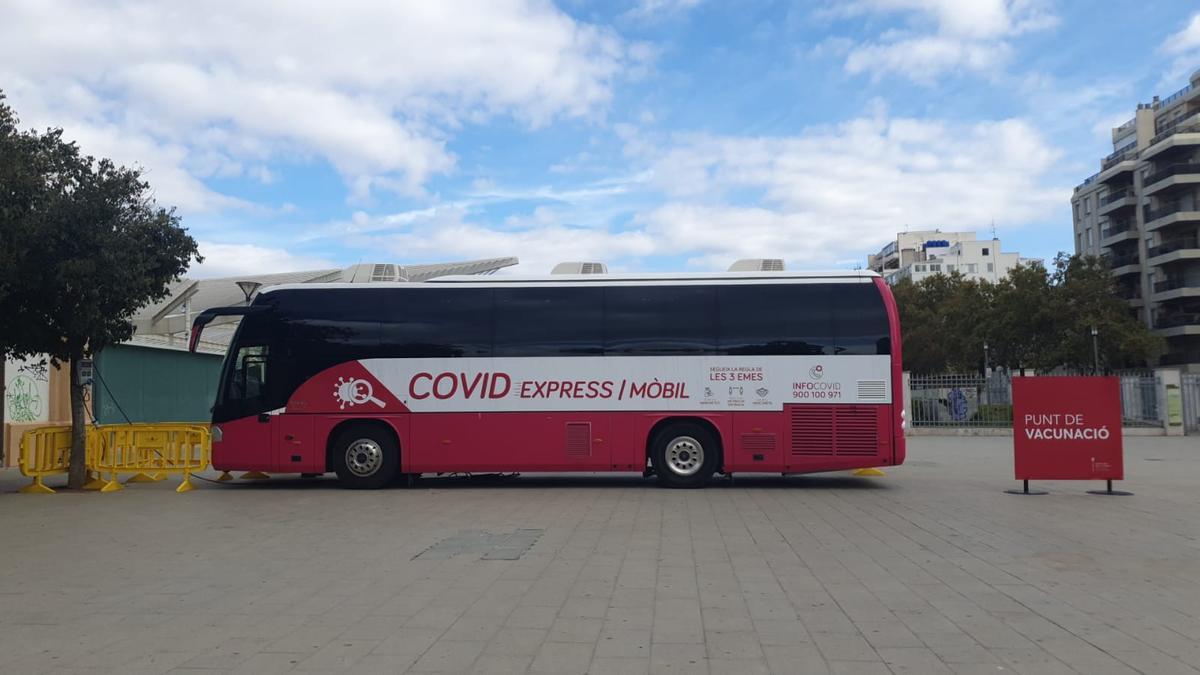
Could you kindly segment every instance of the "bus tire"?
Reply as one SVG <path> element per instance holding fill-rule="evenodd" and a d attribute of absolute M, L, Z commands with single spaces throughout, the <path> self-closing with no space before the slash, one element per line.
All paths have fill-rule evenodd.
<path fill-rule="evenodd" d="M 344 429 L 336 436 L 332 449 L 332 464 L 341 486 L 350 489 L 376 489 L 384 487 L 393 481 L 399 473 L 400 461 L 398 445 L 392 435 L 374 425 L 356 425 Z"/>
<path fill-rule="evenodd" d="M 710 480 L 720 462 L 720 449 L 716 436 L 705 426 L 689 422 L 668 425 L 657 433 L 651 446 L 651 463 L 661 485 L 673 488 L 703 488 Z"/>

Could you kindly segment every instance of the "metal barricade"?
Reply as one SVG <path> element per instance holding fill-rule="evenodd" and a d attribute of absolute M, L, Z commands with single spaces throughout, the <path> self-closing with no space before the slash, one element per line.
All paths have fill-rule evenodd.
<path fill-rule="evenodd" d="M 33 478 L 33 483 L 19 489 L 20 493 L 53 494 L 54 490 L 43 483 L 44 476 L 68 473 L 71 444 L 71 425 L 55 425 L 35 428 L 25 432 L 21 438 L 19 445 L 18 467 L 22 475 Z"/>
<path fill-rule="evenodd" d="M 992 373 L 987 376 L 976 374 L 913 375 L 910 380 L 912 408 L 909 412 L 914 427 L 1010 427 L 1012 418 L 1011 391 L 1011 377 L 1004 373 Z"/>
<path fill-rule="evenodd" d="M 1190 434 L 1200 434 L 1200 373 L 1183 373 L 1181 376 L 1182 402 L 1185 433 Z"/>
<path fill-rule="evenodd" d="M 1160 397 L 1161 382 L 1151 371 L 1140 373 L 1125 373 L 1120 375 L 1120 389 L 1123 427 L 1160 427 L 1163 423 L 1163 418 Z"/>
<path fill-rule="evenodd" d="M 117 479 L 120 474 L 135 474 L 126 482 L 146 482 L 164 479 L 169 473 L 183 476 L 177 492 L 184 492 L 195 489 L 190 479 L 191 474 L 207 469 L 211 454 L 211 436 L 208 426 L 188 424 L 129 424 L 103 426 L 92 430 L 94 437 L 89 444 L 89 468 L 109 477 L 100 488 L 101 493 L 124 489 Z"/>

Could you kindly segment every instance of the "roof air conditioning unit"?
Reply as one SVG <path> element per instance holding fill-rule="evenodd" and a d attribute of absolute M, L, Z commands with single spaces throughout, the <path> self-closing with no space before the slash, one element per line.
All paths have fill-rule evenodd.
<path fill-rule="evenodd" d="M 734 262 L 727 270 L 731 272 L 779 271 L 785 271 L 784 261 L 781 259 L 767 259 L 741 259 Z"/>
<path fill-rule="evenodd" d="M 552 270 L 551 274 L 555 275 L 578 274 L 586 275 L 595 274 L 607 274 L 608 270 L 606 264 L 599 262 L 564 262 L 556 265 Z"/>

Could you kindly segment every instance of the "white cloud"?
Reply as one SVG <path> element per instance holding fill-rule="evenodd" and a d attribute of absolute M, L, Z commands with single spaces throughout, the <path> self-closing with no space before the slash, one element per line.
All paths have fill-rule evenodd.
<path fill-rule="evenodd" d="M 1069 200 L 1070 188 L 1044 187 L 1045 177 L 1060 157 L 1030 123 L 1015 119 L 966 124 L 889 117 L 881 107 L 873 116 L 786 137 L 692 135 L 661 139 L 645 138 L 632 129 L 624 130 L 631 161 L 645 165 L 647 170 L 617 184 L 623 191 L 598 196 L 588 187 L 538 190 L 534 194 L 563 196 L 563 203 L 540 207 L 526 215 L 488 223 L 482 203 L 468 200 L 439 207 L 382 216 L 361 214 L 322 233 L 361 250 L 388 251 L 402 260 L 423 261 L 514 255 L 522 259 L 521 272 L 545 273 L 557 262 L 580 259 L 606 261 L 614 269 L 643 267 L 650 259 L 684 259 L 699 269 L 723 269 L 733 260 L 746 257 L 784 257 L 792 267 L 831 267 L 847 259 L 861 260 L 905 227 L 986 230 L 993 220 L 1006 229 L 1046 221 Z M 509 195 L 513 192 L 493 189 L 488 195 Z"/>
<path fill-rule="evenodd" d="M 1181 30 L 1169 36 L 1164 43 L 1164 49 L 1169 53 L 1177 54 L 1200 48 L 1200 11 L 1191 17 L 1188 24 Z"/>
<path fill-rule="evenodd" d="M 276 3 L 223 0 L 205 3 L 169 3 L 141 0 L 95 3 L 84 0 L 51 0 L 6 6 L 0 30 L 0 79 L 27 124 L 66 126 L 70 136 L 82 139 L 107 134 L 116 140 L 116 159 L 141 159 L 157 173 L 167 175 L 159 189 L 165 199 L 199 209 L 217 210 L 229 204 L 194 180 L 211 170 L 240 171 L 244 165 L 265 166 L 270 160 L 316 158 L 333 164 L 358 198 L 380 187 L 416 194 L 430 177 L 453 169 L 455 158 L 447 148 L 449 135 L 461 125 L 508 114 L 535 128 L 562 116 L 581 117 L 601 112 L 610 99 L 612 84 L 632 58 L 627 45 L 609 31 L 577 21 L 542 0 L 395 2 L 384 0 Z M 119 150 L 127 140 L 155 146 L 142 155 Z"/>
<path fill-rule="evenodd" d="M 1200 12 L 1193 14 L 1186 25 L 1180 30 L 1168 36 L 1160 48 L 1174 59 L 1163 78 L 1163 83 L 1169 86 L 1177 86 L 1180 80 L 1187 78 L 1200 67 Z"/>
<path fill-rule="evenodd" d="M 1018 119 L 965 124 L 888 117 L 882 113 L 793 137 L 726 137 L 702 135 L 678 139 L 674 147 L 653 159 L 654 181 L 669 195 L 670 201 L 641 219 L 659 251 L 688 254 L 703 267 L 720 267 L 738 257 L 781 257 L 806 266 L 827 266 L 840 258 L 861 256 L 905 227 L 984 229 L 994 220 L 1011 228 L 1049 216 L 1069 198 L 1069 189 L 1043 187 L 1043 178 L 1060 156 L 1031 125 Z"/>
<path fill-rule="evenodd" d="M 1037 0 L 859 0 L 841 5 L 830 13 L 836 16 L 848 16 L 905 14 L 912 20 L 914 28 L 889 31 L 876 40 L 863 42 L 850 50 L 845 62 L 846 71 L 853 74 L 870 73 L 875 80 L 894 73 L 922 84 L 930 84 L 944 74 L 962 69 L 978 72 L 994 71 L 1008 62 L 1012 51 L 1009 40 L 1015 36 L 1056 26 L 1059 20 Z"/>
<path fill-rule="evenodd" d="M 395 232 L 394 225 L 360 223 L 364 231 L 378 233 L 363 237 L 352 237 L 347 241 L 352 245 L 377 251 L 385 251 L 403 261 L 423 262 L 516 255 L 521 262 L 517 273 L 548 273 L 555 263 L 572 260 L 590 260 L 611 261 L 641 258 L 656 253 L 656 248 L 650 235 L 643 231 L 617 229 L 602 225 L 584 227 L 564 224 L 563 214 L 553 208 L 539 207 L 526 216 L 508 218 L 500 225 L 472 222 L 464 209 L 452 208 L 439 209 L 427 217 L 412 218 L 410 213 L 400 215 L 406 226 Z M 386 234 L 379 234 L 384 230 L 394 230 Z"/>
<path fill-rule="evenodd" d="M 243 275 L 275 273 L 306 270 L 331 269 L 341 266 L 323 258 L 313 256 L 295 255 L 283 249 L 265 247 L 248 244 L 231 244 L 200 241 L 198 245 L 205 262 L 191 266 L 186 275 L 191 278 L 219 278 Z"/>
<path fill-rule="evenodd" d="M 629 17 L 646 18 L 690 10 L 700 4 L 701 0 L 636 0 L 633 7 L 626 13 Z"/>

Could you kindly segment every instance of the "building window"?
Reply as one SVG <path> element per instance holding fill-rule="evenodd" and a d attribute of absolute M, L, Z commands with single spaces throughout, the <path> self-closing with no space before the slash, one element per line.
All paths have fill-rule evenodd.
<path fill-rule="evenodd" d="M 977 273 L 977 264 L 967 264 L 967 273 L 972 274 Z"/>
<path fill-rule="evenodd" d="M 994 264 L 992 263 L 987 263 L 986 266 L 987 272 L 991 273 L 994 272 Z"/>
<path fill-rule="evenodd" d="M 941 265 L 939 264 L 931 264 L 929 267 L 931 272 L 940 272 L 941 270 Z"/>
<path fill-rule="evenodd" d="M 954 272 L 956 267 L 954 264 L 947 264 L 946 267 L 947 272 Z"/>
<path fill-rule="evenodd" d="M 1091 207 L 1090 196 L 1084 197 L 1084 213 L 1088 215 L 1091 211 Z"/>
<path fill-rule="evenodd" d="M 1079 203 L 1075 203 L 1073 206 L 1074 218 L 1076 222 L 1080 222 L 1080 214 Z"/>
<path fill-rule="evenodd" d="M 1093 244 L 1093 239 L 1092 228 L 1086 228 L 1086 247 L 1090 250 Z"/>
<path fill-rule="evenodd" d="M 983 248 L 982 249 L 982 255 L 986 256 L 989 255 L 989 248 L 985 247 Z"/>
<path fill-rule="evenodd" d="M 1082 253 L 1083 251 L 1083 233 L 1077 233 L 1077 252 Z"/>

